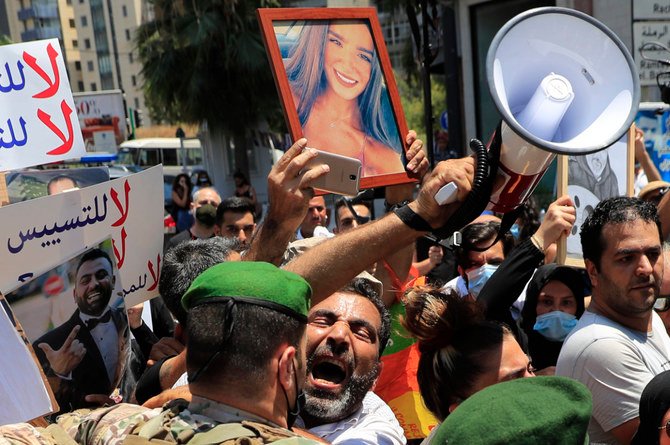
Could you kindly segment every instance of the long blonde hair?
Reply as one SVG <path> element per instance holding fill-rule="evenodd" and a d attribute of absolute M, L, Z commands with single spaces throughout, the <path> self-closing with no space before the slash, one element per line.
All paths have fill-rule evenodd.
<path fill-rule="evenodd" d="M 298 101 L 297 109 L 301 124 L 304 128 L 315 102 L 328 85 L 324 70 L 325 47 L 327 43 L 328 31 L 328 26 L 324 26 L 323 20 L 305 21 L 299 37 L 284 60 L 287 76 L 292 90 Z M 380 64 L 376 54 L 371 63 L 372 67 L 370 79 L 364 91 L 357 99 L 361 117 L 361 124 L 365 133 L 397 152 L 402 153 L 402 143 L 398 134 L 398 130 L 394 117 Z"/>

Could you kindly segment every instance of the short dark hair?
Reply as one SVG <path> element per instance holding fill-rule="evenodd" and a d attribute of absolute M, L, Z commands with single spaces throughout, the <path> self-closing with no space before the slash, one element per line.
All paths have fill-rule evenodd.
<path fill-rule="evenodd" d="M 107 260 L 111 267 L 113 271 L 114 267 L 114 263 L 108 253 L 103 250 L 99 248 L 93 248 L 83 254 L 78 263 L 75 273 L 76 274 L 84 263 L 88 261 L 92 261 L 99 258 L 103 258 Z"/>
<path fill-rule="evenodd" d="M 599 271 L 602 254 L 606 247 L 606 241 L 602 236 L 602 231 L 607 224 L 620 224 L 638 220 L 656 224 L 659 234 L 659 240 L 663 240 L 660 221 L 656 207 L 653 203 L 644 201 L 638 198 L 624 197 L 615 197 L 601 201 L 587 218 L 581 226 L 580 235 L 583 257 L 593 262 Z"/>
<path fill-rule="evenodd" d="M 379 340 L 379 358 L 382 354 L 389 341 L 391 329 L 391 318 L 389 310 L 382 301 L 380 296 L 367 279 L 358 277 L 355 278 L 339 291 L 357 294 L 371 301 L 378 311 L 380 315 L 381 322 L 380 331 L 378 332 Z"/>
<path fill-rule="evenodd" d="M 469 252 L 475 250 L 478 244 L 495 239 L 500 229 L 500 223 L 496 221 L 488 221 L 480 223 L 473 223 L 466 226 L 460 231 L 462 240 L 461 245 L 456 250 L 456 255 L 457 263 L 463 268 L 468 267 L 468 256 Z M 514 243 L 513 237 L 507 232 L 499 239 L 503 244 L 503 251 L 506 256 L 513 247 Z"/>
<path fill-rule="evenodd" d="M 351 201 L 351 205 L 353 206 L 358 205 L 362 205 L 369 209 L 370 210 L 372 210 L 372 204 L 370 201 L 366 200 L 360 200 L 356 201 Z M 337 213 L 341 207 L 345 207 L 346 205 L 347 198 L 343 197 L 340 197 L 335 203 L 335 211 L 336 215 Z"/>
<path fill-rule="evenodd" d="M 223 222 L 224 214 L 225 212 L 244 213 L 251 213 L 254 219 L 254 223 L 256 220 L 254 204 L 247 198 L 241 197 L 228 197 L 221 202 L 217 208 L 215 224 L 219 227 Z"/>
<path fill-rule="evenodd" d="M 252 304 L 221 300 L 203 304 L 190 308 L 187 329 L 188 334 L 187 347 L 187 367 L 190 378 L 198 371 L 197 381 L 206 384 L 220 384 L 222 380 L 234 385 L 249 385 L 250 389 L 267 386 L 267 367 L 281 345 L 291 345 L 300 351 L 300 341 L 305 334 L 306 324 L 292 317 L 268 308 Z M 216 358 L 209 363 L 217 352 Z M 300 353 L 296 358 L 300 362 Z"/>
<path fill-rule="evenodd" d="M 336 225 L 339 229 L 339 210 L 343 207 L 347 207 L 347 201 L 349 201 L 352 207 L 358 205 L 364 205 L 372 214 L 372 203 L 367 200 L 362 200 L 350 199 L 343 197 L 336 201 L 335 206 L 335 219 Z"/>
<path fill-rule="evenodd" d="M 209 268 L 215 265 L 226 261 L 230 254 L 238 249 L 237 239 L 229 238 L 214 237 L 207 239 L 198 239 L 181 243 L 167 251 L 164 256 L 162 269 L 159 284 L 159 292 L 169 310 L 179 323 L 186 327 L 187 319 L 187 313 L 181 304 L 181 298 L 196 277 Z"/>

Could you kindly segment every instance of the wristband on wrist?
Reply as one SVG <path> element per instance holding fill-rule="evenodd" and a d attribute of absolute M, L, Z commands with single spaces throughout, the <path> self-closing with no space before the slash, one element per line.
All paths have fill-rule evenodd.
<path fill-rule="evenodd" d="M 386 213 L 389 213 L 393 211 L 410 203 L 412 201 L 408 200 L 405 200 L 395 204 L 392 204 L 385 200 L 384 205 Z"/>
<path fill-rule="evenodd" d="M 407 204 L 403 206 L 398 208 L 393 211 L 400 219 L 403 223 L 412 229 L 418 231 L 432 231 L 432 228 L 428 222 L 419 215 L 412 210 Z"/>

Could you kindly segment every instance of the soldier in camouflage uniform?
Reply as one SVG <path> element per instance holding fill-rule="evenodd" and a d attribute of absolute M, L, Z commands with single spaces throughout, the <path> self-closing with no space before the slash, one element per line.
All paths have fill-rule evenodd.
<path fill-rule="evenodd" d="M 303 400 L 301 385 L 305 380 L 306 317 L 311 289 L 308 283 L 298 275 L 281 270 L 267 263 L 241 262 L 227 262 L 212 267 L 199 276 L 184 295 L 182 303 L 189 312 L 187 349 L 187 365 L 193 401 L 174 400 L 161 409 L 150 410 L 136 405 L 124 404 L 93 410 L 80 410 L 60 416 L 57 423 L 46 428 L 35 428 L 24 423 L 0 428 L 0 444 L 90 444 L 103 445 L 156 443 L 250 445 L 271 443 L 286 444 L 314 444 L 319 442 L 299 436 L 290 430 Z"/>

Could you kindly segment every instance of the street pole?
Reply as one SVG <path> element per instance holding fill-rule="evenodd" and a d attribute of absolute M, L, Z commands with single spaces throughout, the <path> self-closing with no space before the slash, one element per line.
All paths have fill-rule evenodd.
<path fill-rule="evenodd" d="M 422 25 L 423 37 L 423 61 L 422 65 L 423 69 L 423 87 L 426 140 L 428 159 L 431 169 L 434 165 L 433 128 L 432 101 L 431 98 L 431 89 L 430 66 L 432 59 L 429 36 L 428 27 L 429 16 L 427 10 L 428 4 L 427 0 L 421 0 Z"/>
<path fill-rule="evenodd" d="M 182 172 L 187 172 L 186 152 L 184 144 L 185 133 L 183 129 L 180 127 L 176 130 L 176 135 L 180 140 L 180 151 L 182 162 Z"/>
<path fill-rule="evenodd" d="M 462 123 L 459 63 L 457 49 L 456 22 L 453 6 L 442 5 L 442 12 L 443 50 L 444 69 L 446 80 L 446 107 L 449 125 L 448 132 L 448 150 L 456 150 L 462 158 L 467 155 L 467 149 L 464 142 L 462 128 Z"/>

